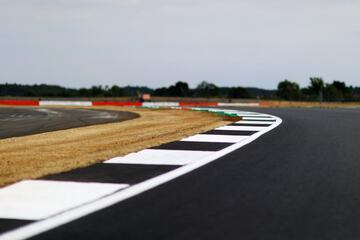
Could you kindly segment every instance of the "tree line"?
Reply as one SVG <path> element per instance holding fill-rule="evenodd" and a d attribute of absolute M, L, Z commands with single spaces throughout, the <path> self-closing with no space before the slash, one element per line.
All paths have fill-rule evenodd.
<path fill-rule="evenodd" d="M 281 99 L 288 100 L 293 100 L 316 101 L 360 101 L 360 88 L 358 87 L 348 86 L 343 82 L 335 80 L 331 83 L 325 83 L 323 79 L 318 77 L 311 77 L 308 87 L 301 88 L 297 83 L 292 81 L 286 80 L 279 82 L 277 90 L 277 97 Z"/>
<path fill-rule="evenodd" d="M 121 87 L 116 85 L 110 86 L 93 86 L 89 88 L 82 88 L 78 89 L 61 87 L 56 85 L 38 84 L 32 85 L 10 84 L 8 83 L 0 84 L 0 96 L 12 96 L 35 97 L 136 97 L 140 94 L 144 93 L 148 93 L 154 96 L 175 97 L 193 97 L 214 98 L 218 97 L 225 98 L 254 98 L 271 99 L 276 95 L 276 91 L 256 88 L 232 87 L 220 87 L 212 83 L 205 81 L 201 82 L 196 88 L 190 88 L 187 82 L 179 81 L 168 87 L 163 87 L 154 89 L 143 86 L 131 86 Z"/>
<path fill-rule="evenodd" d="M 203 81 L 194 88 L 190 88 L 189 84 L 183 81 L 179 81 L 174 84 L 167 87 L 163 87 L 154 89 L 143 86 L 129 86 L 121 87 L 116 85 L 110 86 L 93 86 L 89 88 L 82 88 L 78 89 L 72 88 L 68 88 L 55 85 L 39 84 L 32 85 L 10 84 L 8 83 L 0 84 L 0 96 L 45 97 L 136 97 L 140 94 L 144 93 L 148 93 L 154 96 L 175 97 L 191 97 L 214 98 L 239 99 L 272 99 L 295 100 L 302 100 L 311 101 L 315 100 L 326 101 L 360 101 L 360 87 L 346 86 L 345 82 L 337 81 L 330 83 L 325 83 L 322 78 L 310 78 L 310 82 L 308 87 L 302 88 L 295 82 L 288 80 L 279 82 L 277 90 L 269 90 L 257 88 L 242 87 L 238 86 L 234 87 L 220 87 L 211 82 Z"/>

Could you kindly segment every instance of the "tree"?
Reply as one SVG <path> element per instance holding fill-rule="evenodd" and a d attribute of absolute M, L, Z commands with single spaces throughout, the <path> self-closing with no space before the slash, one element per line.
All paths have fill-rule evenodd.
<path fill-rule="evenodd" d="M 91 96 L 96 97 L 104 96 L 104 90 L 101 85 L 97 86 L 92 86 L 91 89 Z"/>
<path fill-rule="evenodd" d="M 352 95 L 350 87 L 347 87 L 345 83 L 340 81 L 334 80 L 332 84 L 326 84 L 324 91 L 325 98 L 328 100 L 333 101 L 343 101 L 346 99 L 352 99 L 353 96 Z"/>
<path fill-rule="evenodd" d="M 154 94 L 156 96 L 168 96 L 170 95 L 167 87 L 163 87 L 155 89 Z"/>
<path fill-rule="evenodd" d="M 90 90 L 86 88 L 80 88 L 78 92 L 79 96 L 84 97 L 90 97 L 91 95 L 91 90 Z"/>
<path fill-rule="evenodd" d="M 342 101 L 343 99 L 343 93 L 339 90 L 336 88 L 334 84 L 326 84 L 326 85 L 324 89 L 324 98 L 328 101 Z"/>
<path fill-rule="evenodd" d="M 219 89 L 215 84 L 207 82 L 208 81 L 203 81 L 197 86 L 196 91 L 197 95 L 203 97 L 215 97 L 219 95 Z"/>
<path fill-rule="evenodd" d="M 277 96 L 283 99 L 288 100 L 298 100 L 300 97 L 300 88 L 298 84 L 290 81 L 286 79 L 283 81 L 279 82 L 277 90 Z"/>
<path fill-rule="evenodd" d="M 348 90 L 346 85 L 345 82 L 341 82 L 341 81 L 334 80 L 332 84 L 336 89 L 344 93 Z"/>
<path fill-rule="evenodd" d="M 251 95 L 245 88 L 241 87 L 232 87 L 231 89 L 230 87 L 228 94 L 228 98 L 249 98 L 253 97 Z"/>
<path fill-rule="evenodd" d="M 325 85 L 323 79 L 319 77 L 311 77 L 310 80 L 310 85 L 309 89 L 317 96 L 318 96 L 319 101 L 322 101 L 323 99 L 323 90 Z"/>
<path fill-rule="evenodd" d="M 176 84 L 169 87 L 168 91 L 171 96 L 176 96 L 183 97 L 188 96 L 189 92 L 189 87 L 187 83 L 186 82 L 178 81 Z"/>
<path fill-rule="evenodd" d="M 116 85 L 114 85 L 109 89 L 107 91 L 109 96 L 114 97 L 119 97 L 124 96 L 124 92 L 123 89 Z"/>

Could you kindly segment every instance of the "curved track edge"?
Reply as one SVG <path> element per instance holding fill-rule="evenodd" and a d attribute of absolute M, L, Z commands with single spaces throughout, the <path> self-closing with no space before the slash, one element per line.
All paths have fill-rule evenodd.
<path fill-rule="evenodd" d="M 170 151 L 185 152 L 182 146 L 190 143 L 192 148 L 200 142 L 200 148 L 215 142 L 217 149 L 209 151 L 195 151 L 192 153 L 202 153 L 196 158 L 189 162 L 181 162 L 181 159 L 175 159 L 175 163 L 168 163 L 176 168 L 161 174 L 133 184 L 119 184 L 112 186 L 110 182 L 106 186 L 113 189 L 104 194 L 75 206 L 67 208 L 45 217 L 34 217 L 34 221 L 18 228 L 10 230 L 0 236 L 0 240 L 11 239 L 26 239 L 37 235 L 95 212 L 125 200 L 154 188 L 179 177 L 197 169 L 226 155 L 254 141 L 263 135 L 279 126 L 283 122 L 280 118 L 272 115 L 253 112 L 223 109 L 207 108 L 187 108 L 196 111 L 207 111 L 217 113 L 224 113 L 232 116 L 236 115 L 243 119 L 233 124 L 218 128 L 203 134 L 198 134 L 194 136 L 169 144 L 160 145 L 154 149 L 146 149 L 139 152 L 130 154 L 124 157 L 116 158 L 105 161 L 103 165 L 127 164 L 135 162 L 140 159 L 149 158 L 150 163 L 154 165 L 159 164 L 153 158 L 154 152 L 167 153 Z M 11 188 L 17 184 L 28 183 L 33 184 L 25 181 L 35 181 L 46 182 L 49 180 L 26 180 L 12 185 L 11 185 L 0 190 L 0 196 L 7 188 Z M 230 140 L 240 136 L 242 140 Z M 192 155 L 185 155 L 185 160 Z M 216 143 L 217 139 L 223 139 Z M 92 183 L 90 184 L 101 184 L 103 183 Z M 0 218 L 4 217 L 0 213 Z M 209 137 L 208 141 L 205 139 Z"/>

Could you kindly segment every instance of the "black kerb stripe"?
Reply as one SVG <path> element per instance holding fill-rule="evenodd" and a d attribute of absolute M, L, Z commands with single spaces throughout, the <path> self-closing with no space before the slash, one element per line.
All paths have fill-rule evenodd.
<path fill-rule="evenodd" d="M 263 127 L 267 127 L 272 125 L 270 124 L 259 124 L 243 123 L 234 123 L 227 125 L 230 126 L 248 126 Z"/>
<path fill-rule="evenodd" d="M 4 233 L 4 232 L 12 230 L 26 225 L 35 221 L 24 220 L 8 219 L 0 219 L 0 234 Z"/>
<path fill-rule="evenodd" d="M 68 172 L 57 174 L 47 176 L 41 179 L 50 180 L 84 182 L 112 183 L 124 183 L 131 184 L 141 182 L 148 179 L 167 172 L 180 166 L 156 165 L 128 164 L 120 164 L 104 163 L 100 163 L 87 167 L 73 170 Z"/>
<path fill-rule="evenodd" d="M 274 122 L 277 120 L 273 119 L 241 119 L 244 121 L 254 121 L 257 122 L 255 121 L 268 122 Z"/>
<path fill-rule="evenodd" d="M 181 141 L 175 141 L 151 148 L 154 149 L 158 149 L 179 150 L 183 150 L 202 151 L 218 151 L 232 145 L 232 143 L 211 142 L 201 142 Z"/>
<path fill-rule="evenodd" d="M 260 116 L 253 115 L 249 116 L 243 115 L 245 116 L 238 115 L 241 117 L 245 117 L 260 118 L 272 118 L 272 116 L 267 116 L 259 115 Z"/>
<path fill-rule="evenodd" d="M 231 130 L 210 130 L 212 131 L 205 132 L 202 134 L 207 134 L 224 135 L 230 135 L 245 136 L 249 136 L 259 131 L 253 131 Z"/>

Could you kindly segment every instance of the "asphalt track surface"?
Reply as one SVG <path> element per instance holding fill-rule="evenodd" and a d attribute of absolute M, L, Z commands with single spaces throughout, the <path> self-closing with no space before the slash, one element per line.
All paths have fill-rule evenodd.
<path fill-rule="evenodd" d="M 138 117 L 136 113 L 103 110 L 81 109 L 72 109 L 50 108 L 45 107 L 35 108 L 13 108 L 0 108 L 0 139 L 23 136 L 39 133 L 85 126 L 114 122 L 124 121 Z"/>
<path fill-rule="evenodd" d="M 360 110 L 354 109 L 244 109 L 267 113 L 281 117 L 283 122 L 280 126 L 253 142 L 207 165 L 156 188 L 97 212 L 36 236 L 32 239 L 253 239 L 359 239 L 360 233 Z"/>

